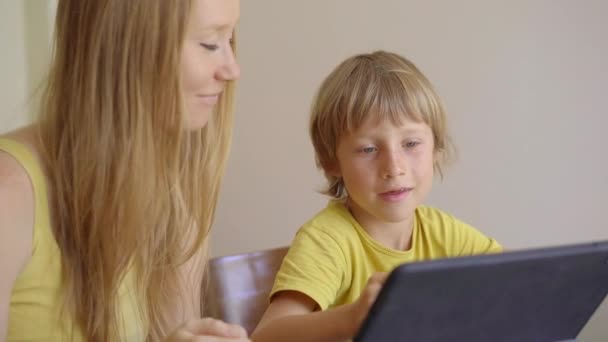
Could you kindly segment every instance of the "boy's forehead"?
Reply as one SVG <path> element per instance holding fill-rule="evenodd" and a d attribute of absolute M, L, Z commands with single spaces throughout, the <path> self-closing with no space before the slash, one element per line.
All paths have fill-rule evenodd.
<path fill-rule="evenodd" d="M 350 130 L 346 130 L 338 137 L 337 146 L 348 140 L 355 140 L 364 138 L 381 136 L 389 132 L 396 132 L 401 135 L 420 135 L 433 134 L 430 126 L 422 121 L 414 121 L 410 119 L 404 121 L 400 123 L 394 123 L 388 119 L 377 121 L 369 121 L 356 128 Z"/>
<path fill-rule="evenodd" d="M 359 125 L 351 129 L 349 133 L 352 134 L 370 131 L 383 130 L 389 127 L 405 131 L 417 131 L 429 127 L 422 119 L 410 117 L 404 115 L 397 118 L 389 117 L 373 116 L 364 121 Z"/>

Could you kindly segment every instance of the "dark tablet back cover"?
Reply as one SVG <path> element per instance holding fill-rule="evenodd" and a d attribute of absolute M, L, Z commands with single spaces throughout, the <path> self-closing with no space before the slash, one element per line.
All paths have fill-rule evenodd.
<path fill-rule="evenodd" d="M 473 256 L 414 263 L 401 265 L 392 272 L 367 318 L 354 341 L 361 342 L 409 341 L 424 342 L 483 342 L 491 341 L 548 342 L 574 340 L 608 293 L 608 241 L 488 255 Z"/>

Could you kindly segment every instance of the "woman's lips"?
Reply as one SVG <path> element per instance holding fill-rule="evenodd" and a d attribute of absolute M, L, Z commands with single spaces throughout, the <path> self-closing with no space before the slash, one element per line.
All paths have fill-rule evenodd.
<path fill-rule="evenodd" d="M 211 94 L 209 95 L 197 95 L 197 96 L 201 101 L 202 102 L 207 105 L 216 105 L 219 99 L 219 94 Z"/>

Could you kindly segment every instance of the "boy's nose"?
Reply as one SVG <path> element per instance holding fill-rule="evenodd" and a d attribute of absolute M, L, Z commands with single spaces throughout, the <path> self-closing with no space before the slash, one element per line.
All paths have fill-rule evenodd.
<path fill-rule="evenodd" d="M 405 168 L 402 161 L 402 157 L 400 156 L 399 152 L 393 152 L 391 153 L 387 153 L 382 173 L 382 177 L 385 179 L 388 179 L 401 176 L 405 174 Z"/>

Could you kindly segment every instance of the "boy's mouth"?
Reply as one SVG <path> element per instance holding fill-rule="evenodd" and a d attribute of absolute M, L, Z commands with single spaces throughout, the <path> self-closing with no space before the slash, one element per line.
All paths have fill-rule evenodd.
<path fill-rule="evenodd" d="M 410 187 L 402 187 L 383 192 L 378 195 L 383 199 L 391 202 L 398 201 L 404 198 L 414 189 Z"/>
<path fill-rule="evenodd" d="M 400 187 L 398 188 L 394 188 L 390 190 L 380 193 L 381 194 L 395 194 L 410 191 L 414 188 L 410 187 Z"/>

